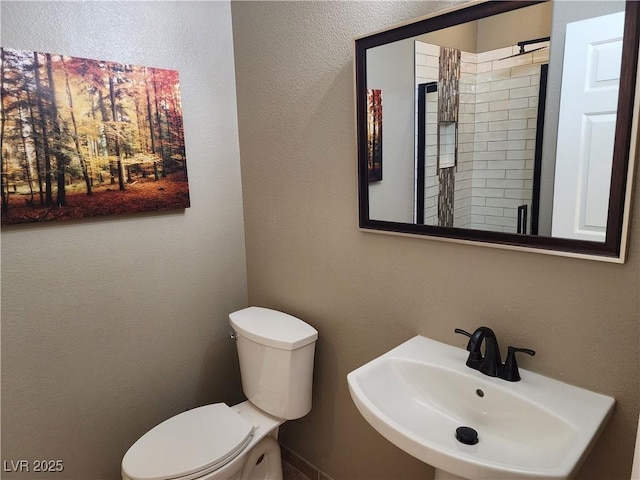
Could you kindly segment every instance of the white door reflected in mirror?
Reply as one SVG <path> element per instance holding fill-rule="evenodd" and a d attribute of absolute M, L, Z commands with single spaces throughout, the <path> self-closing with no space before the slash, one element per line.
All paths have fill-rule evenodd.
<path fill-rule="evenodd" d="M 609 195 L 617 110 L 624 21 L 624 12 L 568 23 L 566 30 L 558 135 L 553 211 L 552 236 L 601 242 L 605 241 Z"/>

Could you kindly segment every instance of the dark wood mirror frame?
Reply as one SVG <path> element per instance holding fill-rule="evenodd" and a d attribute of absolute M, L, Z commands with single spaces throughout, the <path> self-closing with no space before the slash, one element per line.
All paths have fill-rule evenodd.
<path fill-rule="evenodd" d="M 437 239 L 480 244 L 501 248 L 508 248 L 623 263 L 625 258 L 632 182 L 633 158 L 636 154 L 637 114 L 634 110 L 640 36 L 640 2 L 631 0 L 626 1 L 621 73 L 609 202 L 605 243 L 541 236 L 504 233 L 470 229 L 441 227 L 388 221 L 374 220 L 369 217 L 369 199 L 366 149 L 367 141 L 366 121 L 367 109 L 367 70 L 366 55 L 367 49 L 475 20 L 541 3 L 546 0 L 517 1 L 490 1 L 449 11 L 355 40 L 355 66 L 358 160 L 359 227 L 364 230 L 398 234 L 426 236 Z"/>

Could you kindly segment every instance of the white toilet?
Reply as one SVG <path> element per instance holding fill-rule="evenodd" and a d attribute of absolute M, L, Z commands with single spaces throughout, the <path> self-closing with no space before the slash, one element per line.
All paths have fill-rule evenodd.
<path fill-rule="evenodd" d="M 122 480 L 128 480 L 259 480 L 282 480 L 282 468 L 277 437 L 279 426 L 286 421 L 302 417 L 310 411 L 315 343 L 319 334 L 314 328 L 296 317 L 277 311 L 259 307 L 249 307 L 229 315 L 231 325 L 235 331 L 243 388 L 248 400 L 232 407 L 219 403 L 196 408 L 177 415 L 154 427 L 131 446 L 122 460 Z"/>

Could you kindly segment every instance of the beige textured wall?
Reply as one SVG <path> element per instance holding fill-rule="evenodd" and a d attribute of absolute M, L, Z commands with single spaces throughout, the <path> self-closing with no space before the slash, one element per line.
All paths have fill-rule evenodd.
<path fill-rule="evenodd" d="M 279 308 L 307 320 L 319 330 L 313 411 L 307 417 L 283 426 L 282 442 L 336 479 L 427 479 L 431 469 L 398 450 L 369 427 L 352 404 L 346 384 L 346 373 L 418 333 L 462 347 L 466 341 L 453 333 L 454 326 L 471 330 L 482 323 L 496 329 L 504 351 L 507 343 L 535 348 L 537 356 L 521 360 L 525 368 L 616 397 L 618 402 L 612 419 L 578 476 L 578 480 L 628 480 L 640 402 L 639 383 L 640 203 L 636 194 L 629 258 L 625 265 L 620 265 L 359 232 L 357 226 L 356 156 L 352 62 L 352 38 L 446 6 L 440 2 L 232 2 L 232 7 L 250 303 Z"/>
<path fill-rule="evenodd" d="M 230 6 L 228 2 L 2 2 L 2 46 L 178 69 L 180 74 L 192 208 L 181 211 L 2 229 L 2 460 L 61 459 L 65 472 L 52 474 L 2 474 L 3 479 L 111 480 L 120 479 L 120 462 L 127 448 L 154 424 L 195 405 L 217 401 L 233 402 L 242 399 L 235 346 L 227 337 L 229 312 L 247 305 L 245 256 L 233 65 Z"/>

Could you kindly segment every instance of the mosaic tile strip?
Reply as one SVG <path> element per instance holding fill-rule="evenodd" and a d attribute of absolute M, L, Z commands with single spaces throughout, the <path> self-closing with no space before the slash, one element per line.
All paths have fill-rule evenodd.
<path fill-rule="evenodd" d="M 440 47 L 439 70 L 439 121 L 454 122 L 458 120 L 459 90 L 460 68 L 460 60 L 461 54 L 459 50 L 447 47 Z"/>
<path fill-rule="evenodd" d="M 439 62 L 439 88 L 438 111 L 439 131 L 445 123 L 457 123 L 459 107 L 459 87 L 461 54 L 459 50 L 441 46 Z M 438 225 L 442 227 L 453 227 L 454 213 L 455 167 L 438 168 L 439 185 L 438 202 Z M 446 152 L 439 136 L 438 141 L 438 160 L 439 167 Z M 457 164 L 457 139 L 455 139 L 453 149 L 454 161 L 449 163 Z"/>
<path fill-rule="evenodd" d="M 454 215 L 454 201 L 455 179 L 455 168 L 443 168 L 438 171 L 439 181 L 438 210 L 438 226 L 443 227 L 453 227 Z"/>

